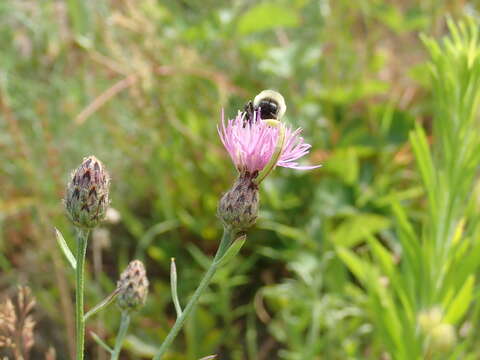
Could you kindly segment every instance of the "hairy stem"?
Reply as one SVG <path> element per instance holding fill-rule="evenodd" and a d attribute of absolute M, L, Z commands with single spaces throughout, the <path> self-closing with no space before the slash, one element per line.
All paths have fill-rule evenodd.
<path fill-rule="evenodd" d="M 122 311 L 120 327 L 117 335 L 114 349 L 112 353 L 111 360 L 117 360 L 119 356 L 125 337 L 130 323 L 130 316 L 128 312 L 129 311 Z"/>
<path fill-rule="evenodd" d="M 77 239 L 76 259 L 77 263 L 76 272 L 76 360 L 84 360 L 84 339 L 85 331 L 84 310 L 84 270 L 85 260 L 89 230 L 77 228 Z"/>
<path fill-rule="evenodd" d="M 221 259 L 232 242 L 234 234 L 230 229 L 225 229 L 219 247 L 210 267 L 209 268 L 182 313 L 177 319 L 161 346 L 153 358 L 153 360 L 160 360 L 183 326 L 187 318 L 192 311 L 195 305 L 204 291 L 208 286 L 217 270 Z"/>

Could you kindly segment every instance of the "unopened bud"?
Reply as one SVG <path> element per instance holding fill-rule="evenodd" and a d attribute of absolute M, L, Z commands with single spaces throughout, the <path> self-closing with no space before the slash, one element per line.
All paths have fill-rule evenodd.
<path fill-rule="evenodd" d="M 252 181 L 254 177 L 248 173 L 244 173 L 239 176 L 231 190 L 224 194 L 219 203 L 217 212 L 218 216 L 226 227 L 236 231 L 243 231 L 255 224 L 257 218 L 259 206 L 259 199 L 258 186 Z"/>
<path fill-rule="evenodd" d="M 456 339 L 455 328 L 450 324 L 444 322 L 444 316 L 440 307 L 436 306 L 421 312 L 418 316 L 418 323 L 423 334 L 427 338 L 430 351 L 437 352 L 444 352 L 449 350 L 456 344 Z"/>
<path fill-rule="evenodd" d="M 442 310 L 438 307 L 434 307 L 423 311 L 418 315 L 418 322 L 422 331 L 425 333 L 430 333 L 432 329 L 442 323 L 443 318 L 443 314 Z"/>
<path fill-rule="evenodd" d="M 456 341 L 456 336 L 454 327 L 450 324 L 442 323 L 432 329 L 430 334 L 431 340 L 431 344 L 432 350 L 439 352 L 444 352 L 448 351 L 455 345 Z"/>
<path fill-rule="evenodd" d="M 102 163 L 95 156 L 89 156 L 83 160 L 82 164 L 72 173 L 70 182 L 68 183 L 64 202 L 70 219 L 76 226 L 83 228 L 92 228 L 99 224 L 103 219 L 109 204 L 109 190 L 110 178 Z"/>
<path fill-rule="evenodd" d="M 119 292 L 117 299 L 117 304 L 122 311 L 133 311 L 137 310 L 145 304 L 148 293 L 148 289 L 149 283 L 146 274 L 145 268 L 142 262 L 138 260 L 135 260 L 130 262 L 126 269 L 123 271 L 117 284 L 117 288 Z"/>

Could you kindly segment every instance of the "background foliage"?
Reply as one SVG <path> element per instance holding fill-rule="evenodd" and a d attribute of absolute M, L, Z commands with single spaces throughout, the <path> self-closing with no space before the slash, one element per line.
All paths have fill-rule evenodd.
<path fill-rule="evenodd" d="M 169 288 L 170 257 L 176 257 L 179 280 L 179 295 L 184 301 L 196 286 L 222 233 L 215 214 L 218 199 L 234 180 L 235 172 L 217 136 L 216 127 L 222 107 L 230 116 L 264 87 L 280 90 L 288 102 L 287 122 L 304 128 L 305 138 L 314 146 L 308 161 L 325 165 L 319 170 L 299 173 L 278 168 L 262 185 L 260 220 L 239 256 L 217 276 L 170 353 L 169 359 L 195 359 L 217 352 L 221 359 L 410 359 L 479 356 L 479 341 L 474 339 L 478 307 L 473 305 L 478 293 L 475 265 L 460 274 L 441 268 L 452 250 L 456 260 L 479 251 L 475 204 L 469 206 L 477 162 L 470 158 L 458 164 L 456 154 L 475 153 L 475 140 L 462 147 L 462 136 L 475 129 L 475 105 L 446 101 L 452 93 L 468 95 L 479 85 L 471 67 L 454 61 L 457 52 L 443 54 L 430 39 L 431 67 L 453 72 L 450 82 L 430 81 L 427 48 L 421 43 L 420 32 L 436 40 L 447 33 L 446 13 L 458 20 L 468 15 L 477 20 L 477 3 L 465 1 L 286 1 L 175 1 L 135 0 L 60 1 L 0 1 L 0 288 L 4 297 L 13 294 L 17 284 L 28 284 L 36 298 L 36 340 L 32 358 L 38 358 L 52 344 L 61 360 L 70 356 L 73 339 L 72 276 L 56 246 L 53 226 L 57 226 L 72 245 L 73 233 L 60 202 L 69 173 L 86 155 L 95 154 L 112 173 L 112 206 L 122 214 L 120 223 L 106 223 L 103 230 L 93 235 L 88 254 L 86 306 L 91 307 L 114 289 L 119 273 L 133 257 L 145 260 L 151 284 L 148 306 L 133 319 L 123 358 L 129 359 L 147 358 L 169 330 L 175 316 Z M 439 305 L 455 328 L 456 346 L 436 354 L 430 338 L 419 331 L 419 318 Z M 119 323 L 119 314 L 113 307 L 87 325 L 111 343 Z M 401 239 L 414 232 L 414 242 L 426 248 L 412 251 L 422 259 L 404 259 L 405 244 Z M 105 359 L 105 353 L 87 336 L 88 358 Z M 462 249 L 438 246 L 458 238 L 468 237 Z M 446 279 L 441 290 L 428 290 L 440 271 Z M 463 125 L 440 128 L 458 116 Z M 424 167 L 426 154 L 435 159 L 427 172 Z M 462 288 L 467 299 L 451 300 Z M 447 311 L 452 306 L 460 306 L 459 317 Z M 451 189 L 459 189 L 439 202 L 434 202 Z M 443 209 L 451 209 L 448 222 L 442 215 Z M 404 298 L 400 289 L 409 289 Z"/>

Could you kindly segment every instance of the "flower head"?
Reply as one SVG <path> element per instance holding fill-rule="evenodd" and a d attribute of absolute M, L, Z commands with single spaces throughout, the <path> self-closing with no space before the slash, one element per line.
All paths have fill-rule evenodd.
<path fill-rule="evenodd" d="M 146 275 L 146 271 L 143 263 L 138 260 L 132 260 L 125 270 L 121 273 L 120 278 L 117 283 L 117 288 L 119 292 L 117 299 L 117 304 L 122 311 L 133 311 L 138 309 L 145 304 L 148 293 L 148 289 L 149 283 Z"/>
<path fill-rule="evenodd" d="M 301 166 L 297 161 L 309 152 L 311 146 L 304 141 L 300 134 L 302 130 L 300 128 L 293 130 L 279 120 L 287 109 L 282 95 L 272 90 L 264 90 L 252 101 L 248 102 L 243 111 L 239 112 L 235 118 L 226 121 L 222 111 L 222 120 L 217 129 L 222 142 L 230 156 L 239 173 L 237 180 L 231 189 L 223 195 L 218 205 L 217 214 L 225 227 L 235 232 L 244 231 L 254 224 L 258 216 L 259 204 L 258 184 L 277 166 L 303 170 L 312 169 L 320 166 Z M 269 117 L 268 119 L 262 119 L 262 115 Z"/>
<path fill-rule="evenodd" d="M 110 178 L 102 163 L 93 155 L 83 159 L 82 164 L 72 173 L 70 182 L 67 185 L 64 203 L 69 217 L 76 226 L 83 228 L 93 228 L 104 218 L 109 202 L 109 190 Z"/>
<path fill-rule="evenodd" d="M 280 122 L 264 121 L 260 118 L 260 112 L 257 110 L 249 120 L 244 112 L 239 112 L 237 116 L 233 119 L 225 121 L 223 111 L 222 114 L 222 122 L 217 128 L 222 142 L 229 154 L 235 166 L 240 173 L 248 173 L 254 178 L 269 165 L 273 168 L 278 166 L 300 170 L 306 170 L 316 168 L 320 166 L 301 166 L 297 161 L 309 152 L 311 145 L 306 143 L 300 135 L 302 130 L 301 128 L 294 130 Z M 284 141 L 276 159 L 274 157 L 278 148 L 279 141 Z M 273 157 L 274 159 L 274 164 L 270 164 Z"/>

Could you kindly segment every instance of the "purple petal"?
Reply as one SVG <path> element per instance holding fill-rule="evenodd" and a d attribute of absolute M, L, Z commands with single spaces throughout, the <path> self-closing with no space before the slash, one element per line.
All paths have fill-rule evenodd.
<path fill-rule="evenodd" d="M 251 172 L 260 171 L 265 167 L 270 160 L 275 150 L 278 141 L 279 129 L 271 126 L 261 120 L 257 112 L 251 122 L 245 122 L 245 114 L 240 111 L 234 119 L 225 121 L 224 113 L 222 109 L 222 123 L 216 126 L 221 140 L 238 170 Z M 311 147 L 300 135 L 303 129 L 299 128 L 293 131 L 288 127 L 285 127 L 285 143 L 280 157 L 276 165 L 299 170 L 308 170 L 320 167 L 322 165 L 308 166 L 303 166 L 298 164 L 297 160 L 309 153 Z"/>

